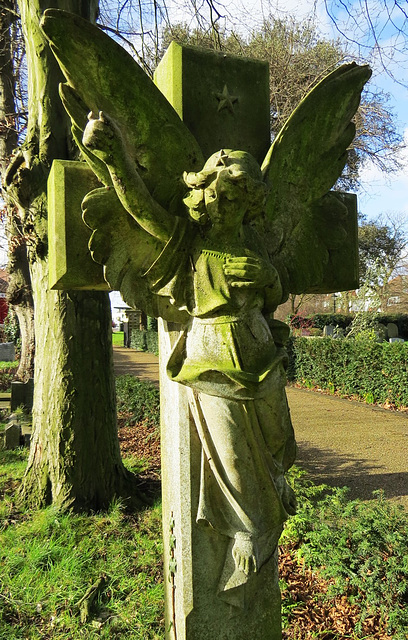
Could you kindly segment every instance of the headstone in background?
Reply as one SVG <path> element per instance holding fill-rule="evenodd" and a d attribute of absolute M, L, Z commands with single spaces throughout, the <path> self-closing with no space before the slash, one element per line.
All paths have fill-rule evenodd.
<path fill-rule="evenodd" d="M 16 421 L 11 421 L 6 427 L 4 433 L 4 449 L 14 449 L 19 447 L 21 443 L 21 425 Z"/>
<path fill-rule="evenodd" d="M 330 324 L 331 325 L 325 325 L 323 329 L 323 337 L 333 337 L 334 332 L 335 330 L 335 326 Z"/>
<path fill-rule="evenodd" d="M 0 361 L 11 362 L 15 361 L 15 346 L 13 342 L 7 342 L 5 343 L 0 343 Z"/>
<path fill-rule="evenodd" d="M 16 381 L 11 383 L 11 411 L 15 411 L 17 408 L 22 407 L 27 411 L 31 412 L 33 404 L 34 378 L 30 378 L 26 383 Z"/>
<path fill-rule="evenodd" d="M 395 323 L 391 323 L 391 322 L 386 325 L 386 328 L 388 339 L 397 338 L 398 336 L 398 327 Z"/>

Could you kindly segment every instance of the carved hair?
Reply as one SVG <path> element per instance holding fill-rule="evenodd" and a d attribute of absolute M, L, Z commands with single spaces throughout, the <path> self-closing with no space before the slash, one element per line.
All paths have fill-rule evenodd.
<path fill-rule="evenodd" d="M 262 174 L 259 166 L 255 159 L 248 153 L 240 151 L 222 150 L 209 158 L 204 166 L 203 170 L 197 173 L 184 173 L 183 180 L 190 191 L 183 200 L 191 218 L 200 224 L 205 225 L 209 220 L 206 210 L 204 193 L 205 189 L 216 177 L 221 171 L 225 171 L 229 180 L 233 183 L 240 183 L 249 197 L 249 205 L 244 217 L 244 222 L 248 222 L 263 213 L 266 197 L 266 186 L 262 179 Z"/>

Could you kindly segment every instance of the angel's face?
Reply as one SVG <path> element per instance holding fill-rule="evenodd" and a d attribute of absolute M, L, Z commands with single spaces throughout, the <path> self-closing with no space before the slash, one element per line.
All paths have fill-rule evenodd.
<path fill-rule="evenodd" d="M 211 182 L 204 188 L 204 198 L 206 211 L 213 225 L 225 227 L 235 227 L 241 224 L 248 207 L 248 200 L 243 183 L 233 180 L 231 176 L 231 169 L 223 168 L 216 174 Z"/>

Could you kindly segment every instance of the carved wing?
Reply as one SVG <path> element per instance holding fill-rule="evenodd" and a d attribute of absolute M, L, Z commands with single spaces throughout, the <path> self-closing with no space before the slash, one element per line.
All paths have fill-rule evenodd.
<path fill-rule="evenodd" d="M 42 18 L 42 27 L 68 83 L 68 87 L 63 87 L 62 94 L 71 116 L 77 138 L 86 125 L 88 113 L 103 111 L 116 121 L 125 136 L 129 154 L 136 162 L 144 182 L 155 199 L 168 210 L 170 202 L 177 201 L 182 188 L 181 177 L 184 171 L 195 171 L 203 166 L 203 158 L 198 143 L 167 100 L 132 57 L 124 49 L 97 27 L 87 21 L 65 11 L 48 9 Z"/>
<path fill-rule="evenodd" d="M 42 28 L 68 82 L 60 87 L 61 98 L 71 118 L 73 135 L 87 162 L 102 183 L 108 187 L 112 184 L 106 165 L 82 145 L 82 137 L 87 121 L 87 113 L 102 111 L 109 115 L 120 128 L 129 157 L 135 162 L 139 174 L 153 197 L 170 214 L 184 215 L 182 201 L 186 188 L 182 180 L 183 171 L 197 171 L 203 166 L 204 160 L 198 143 L 167 100 L 132 57 L 120 46 L 96 26 L 70 13 L 49 8 L 42 18 Z M 162 304 L 147 289 L 141 277 L 163 248 L 144 232 L 122 206 L 113 189 L 100 189 L 89 194 L 85 201 L 84 218 L 93 231 L 89 246 L 94 259 L 104 265 L 105 278 L 112 288 L 121 291 L 124 298 L 130 305 L 144 308 L 153 315 L 157 314 L 157 304 Z M 164 318 L 169 315 L 160 310 Z M 169 319 L 175 319 L 170 312 Z"/>
<path fill-rule="evenodd" d="M 288 293 L 313 292 L 327 292 L 355 288 L 358 284 L 356 232 L 356 202 L 354 196 L 329 191 L 340 175 L 347 161 L 347 149 L 355 136 L 355 126 L 352 119 L 359 105 L 362 88 L 372 74 L 370 68 L 352 63 L 339 67 L 313 88 L 294 111 L 274 141 L 262 166 L 265 181 L 270 189 L 267 202 L 266 239 L 269 253 L 280 274 L 286 298 Z"/>

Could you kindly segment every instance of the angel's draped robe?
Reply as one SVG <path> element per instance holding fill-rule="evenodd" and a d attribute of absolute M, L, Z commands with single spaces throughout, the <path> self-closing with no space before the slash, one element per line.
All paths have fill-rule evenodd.
<path fill-rule="evenodd" d="M 189 401 L 202 447 L 201 480 L 197 522 L 204 520 L 218 532 L 231 540 L 219 586 L 219 595 L 232 604 L 242 606 L 243 598 L 242 587 L 248 579 L 242 571 L 236 569 L 231 552 L 236 532 L 250 533 L 256 549 L 258 569 L 274 554 L 287 514 L 284 503 L 291 491 L 284 480 L 284 473 L 294 462 L 296 446 L 285 393 L 286 376 L 284 368 L 286 353 L 282 345 L 277 345 L 263 312 L 264 294 L 262 289 L 230 287 L 231 276 L 224 275 L 223 265 L 228 257 L 257 255 L 265 258 L 265 252 L 251 250 L 242 246 L 234 253 L 217 252 L 194 231 L 187 220 L 177 218 L 172 237 L 145 275 L 151 291 L 160 296 L 166 296 L 179 310 L 188 311 L 190 321 L 181 333 L 167 363 L 167 373 L 171 380 L 189 386 Z"/>

